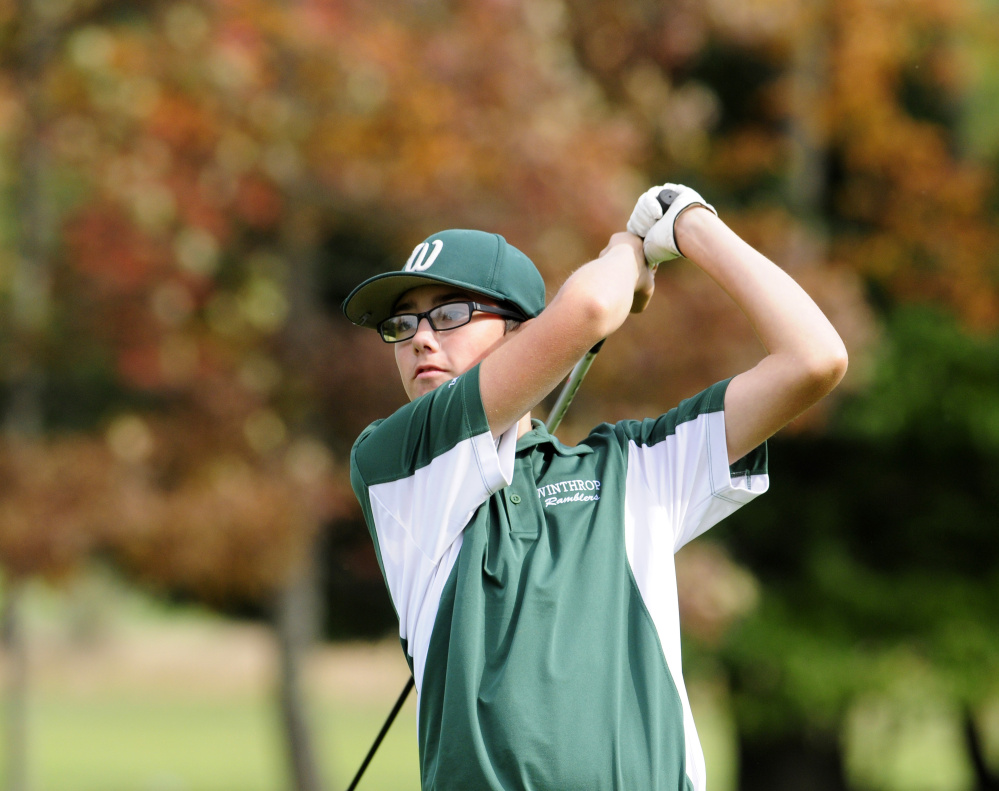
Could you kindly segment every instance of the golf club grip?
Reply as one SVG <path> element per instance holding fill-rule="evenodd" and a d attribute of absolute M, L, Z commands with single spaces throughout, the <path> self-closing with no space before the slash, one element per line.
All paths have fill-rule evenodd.
<path fill-rule="evenodd" d="M 673 202 L 680 193 L 670 189 L 662 189 L 657 196 L 657 200 L 661 207 L 664 215 L 665 216 Z"/>
<path fill-rule="evenodd" d="M 656 198 L 661 208 L 663 217 L 665 216 L 673 202 L 679 194 L 677 191 L 667 188 L 663 188 L 658 194 Z M 647 261 L 648 267 L 652 270 L 653 274 L 657 271 L 659 264 L 652 264 Z"/>

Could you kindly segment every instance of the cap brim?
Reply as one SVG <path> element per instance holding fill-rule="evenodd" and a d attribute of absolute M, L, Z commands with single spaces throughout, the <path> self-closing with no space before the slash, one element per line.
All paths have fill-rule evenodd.
<path fill-rule="evenodd" d="M 342 309 L 349 320 L 355 324 L 365 327 L 376 328 L 380 322 L 392 315 L 395 304 L 405 292 L 417 287 L 437 283 L 452 285 L 465 291 L 485 295 L 505 302 L 502 294 L 455 280 L 424 273 L 394 271 L 374 276 L 357 286 L 343 302 Z"/>

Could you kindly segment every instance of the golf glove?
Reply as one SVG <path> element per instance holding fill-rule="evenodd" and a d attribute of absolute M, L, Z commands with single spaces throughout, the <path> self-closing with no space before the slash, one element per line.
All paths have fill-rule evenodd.
<path fill-rule="evenodd" d="M 699 205 L 708 209 L 717 215 L 716 210 L 709 204 L 693 189 L 677 184 L 666 184 L 649 189 L 640 197 L 627 224 L 628 231 L 644 239 L 644 250 L 647 262 L 654 270 L 662 262 L 682 256 L 676 244 L 674 236 L 674 224 L 678 216 L 689 207 Z"/>

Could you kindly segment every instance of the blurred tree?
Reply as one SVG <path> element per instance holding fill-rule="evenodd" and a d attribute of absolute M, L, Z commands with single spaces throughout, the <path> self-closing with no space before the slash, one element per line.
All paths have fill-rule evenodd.
<path fill-rule="evenodd" d="M 5 372 L 9 387 L 3 427 L 21 454 L 36 448 L 42 429 L 40 394 L 45 374 L 35 358 L 42 349 L 49 304 L 49 243 L 52 230 L 42 189 L 45 172 L 45 150 L 38 140 L 43 111 L 39 98 L 40 80 L 52 46 L 52 32 L 41 17 L 21 3 L 22 51 L 19 66 L 12 75 L 25 98 L 23 134 L 14 146 L 21 167 L 11 186 L 21 209 L 12 237 L 13 262 L 10 283 L 9 341 Z M 43 485 L 42 502 L 13 503 L 11 497 L 4 503 L 0 543 L 15 543 L 15 552 L 28 544 L 38 555 L 28 562 L 7 552 L 0 553 L 0 568 L 6 588 L 0 618 L 0 640 L 10 658 L 10 671 L 6 686 L 5 725 L 5 786 L 12 791 L 25 791 L 29 786 L 28 766 L 27 699 L 28 656 L 20 613 L 21 590 L 25 574 L 58 565 L 51 551 L 73 555 L 72 543 L 59 547 L 50 532 L 39 542 L 32 536 L 38 525 L 27 516 L 43 517 L 47 526 L 52 513 L 37 514 L 38 506 L 51 502 Z M 30 475 L 25 482 L 36 483 Z"/>
<path fill-rule="evenodd" d="M 23 218 L 19 256 L 8 286 L 16 322 L 9 337 L 15 352 L 7 389 L 9 422 L 23 433 L 39 434 L 42 425 L 86 431 L 90 460 L 82 469 L 98 473 L 82 496 L 58 467 L 60 441 L 5 447 L 13 470 L 32 460 L 36 476 L 9 476 L 0 540 L 10 585 L 25 575 L 64 570 L 94 545 L 111 552 L 146 584 L 191 593 L 214 603 L 274 598 L 278 636 L 290 635 L 289 621 L 302 610 L 286 606 L 320 523 L 336 517 L 344 504 L 330 451 L 303 426 L 291 437 L 271 398 L 282 373 L 272 356 L 289 311 L 279 262 L 259 253 L 249 267 L 222 268 L 219 236 L 269 229 L 279 210 L 276 190 L 253 174 L 235 185 L 231 217 L 198 192 L 196 165 L 211 153 L 217 120 L 187 103 L 157 69 L 171 65 L 162 47 L 143 48 L 163 33 L 155 29 L 208 21 L 196 7 L 151 5 L 140 11 L 121 3 L 33 4 L 6 22 L 12 75 L 8 109 L 11 161 L 20 162 L 15 203 Z M 312 762 L 299 760 L 305 741 L 293 659 L 301 639 L 282 639 L 282 698 L 298 788 L 318 788 Z M 59 258 L 50 262 L 39 247 L 46 239 L 58 240 Z M 12 779 L 23 776 L 22 748 L 8 764 Z M 12 731 L 16 747 L 23 744 L 23 725 Z M 80 391 L 85 386 L 83 403 L 64 400 Z"/>

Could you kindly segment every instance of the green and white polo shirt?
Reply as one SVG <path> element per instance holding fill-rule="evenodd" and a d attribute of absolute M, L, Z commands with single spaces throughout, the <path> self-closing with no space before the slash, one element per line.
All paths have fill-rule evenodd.
<path fill-rule="evenodd" d="M 491 435 L 480 399 L 477 367 L 366 428 L 355 444 L 351 460 L 352 478 L 400 624 L 400 636 L 416 680 L 422 788 L 438 791 L 519 791 L 704 790 L 704 763 L 682 678 L 674 552 L 768 487 L 765 444 L 730 468 L 727 462 L 723 405 L 727 382 L 718 383 L 659 418 L 600 425 L 577 447 L 565 447 L 538 423 L 518 441 L 515 426 L 496 442 Z"/>

